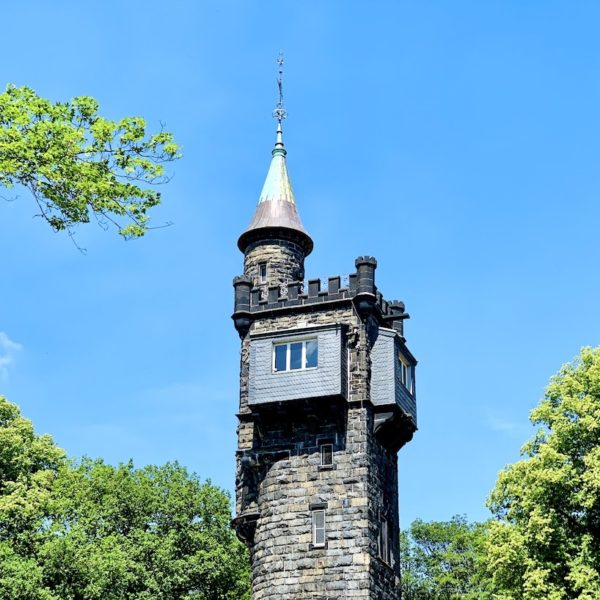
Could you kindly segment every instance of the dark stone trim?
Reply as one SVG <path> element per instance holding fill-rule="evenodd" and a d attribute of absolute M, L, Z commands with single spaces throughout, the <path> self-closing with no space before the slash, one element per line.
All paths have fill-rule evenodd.
<path fill-rule="evenodd" d="M 257 523 L 260 516 L 260 512 L 251 512 L 247 513 L 243 513 L 232 519 L 231 524 L 235 531 L 238 538 L 243 542 L 249 546 L 253 544 Z"/>
<path fill-rule="evenodd" d="M 342 482 L 346 485 L 351 485 L 360 483 L 360 479 L 352 477 L 350 478 L 344 478 Z"/>
<path fill-rule="evenodd" d="M 417 428 L 415 422 L 412 417 L 404 412 L 396 405 L 391 405 L 378 408 L 374 415 L 373 430 L 378 440 L 388 449 L 394 452 L 398 452 L 400 448 L 411 440 Z"/>
<path fill-rule="evenodd" d="M 250 333 L 250 339 L 277 338 L 287 338 L 302 337 L 306 334 L 309 334 L 321 331 L 327 331 L 341 329 L 347 329 L 347 324 L 336 323 L 332 324 L 320 325 L 315 325 L 304 327 L 300 327 L 272 332 Z"/>
<path fill-rule="evenodd" d="M 325 544 L 321 545 L 314 545 L 313 543 L 309 543 L 308 547 L 309 551 L 311 551 L 326 550 L 328 547 L 328 545 L 326 541 Z"/>
<path fill-rule="evenodd" d="M 278 400 L 257 402 L 249 404 L 255 415 L 266 413 L 272 413 L 274 408 L 284 410 L 297 411 L 300 406 L 303 411 L 311 410 L 313 411 L 334 413 L 347 403 L 346 398 L 340 394 L 334 395 L 306 398 L 297 398 L 286 400 Z"/>
<path fill-rule="evenodd" d="M 252 229 L 245 231 L 238 240 L 238 247 L 242 253 L 246 253 L 252 244 L 259 243 L 272 239 L 292 242 L 297 244 L 304 250 L 306 257 L 312 252 L 314 244 L 312 240 L 308 234 L 299 230 L 282 227 L 259 227 L 261 228 Z"/>

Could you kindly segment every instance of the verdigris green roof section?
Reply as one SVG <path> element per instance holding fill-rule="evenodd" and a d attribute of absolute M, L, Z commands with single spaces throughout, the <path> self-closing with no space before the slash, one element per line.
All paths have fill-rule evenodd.
<path fill-rule="evenodd" d="M 284 201 L 290 203 L 295 204 L 295 200 L 291 183 L 287 169 L 286 160 L 286 152 L 281 142 L 281 148 L 275 148 L 267 176 L 259 198 L 259 203 L 274 201 Z"/>

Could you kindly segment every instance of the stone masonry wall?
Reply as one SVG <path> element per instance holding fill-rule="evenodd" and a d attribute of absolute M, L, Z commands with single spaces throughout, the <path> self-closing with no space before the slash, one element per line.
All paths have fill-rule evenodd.
<path fill-rule="evenodd" d="M 293 281 L 302 281 L 304 277 L 304 265 L 305 253 L 301 246 L 293 242 L 279 239 L 268 239 L 252 243 L 246 251 L 244 262 L 244 273 L 252 279 L 255 286 L 267 288 L 269 286 L 284 286 Z M 263 285 L 259 281 L 259 263 L 267 263 L 267 280 Z"/>
<path fill-rule="evenodd" d="M 378 537 L 382 514 L 388 519 L 392 540 L 398 537 L 398 504 L 396 455 L 387 451 L 373 433 L 373 408 L 369 402 L 370 344 L 376 322 L 363 323 L 351 306 L 335 309 L 323 307 L 317 312 L 264 317 L 254 321 L 251 331 L 257 333 L 284 331 L 307 325 L 342 323 L 348 325 L 348 402 L 310 401 L 282 403 L 254 414 L 248 405 L 249 335 L 242 340 L 236 500 L 237 514 L 259 513 L 251 551 L 253 570 L 253 600 L 341 600 L 347 598 L 359 600 L 396 600 L 398 596 L 398 541 L 392 544 L 393 566 L 385 564 L 378 556 Z M 311 511 L 316 507 L 326 509 L 326 548 L 312 548 Z M 328 469 L 320 466 L 320 443 L 334 443 L 334 466 Z"/>
<path fill-rule="evenodd" d="M 270 423 L 261 421 L 261 439 L 258 446 L 264 450 L 288 448 L 289 459 L 279 460 L 268 468 L 260 484 L 259 506 L 260 514 L 252 553 L 253 565 L 253 588 L 255 600 L 287 600 L 369 598 L 369 556 L 363 551 L 369 542 L 369 529 L 366 487 L 368 460 L 366 452 L 364 411 L 350 411 L 346 418 L 343 410 L 327 416 L 320 412 L 299 415 L 294 419 L 275 419 Z M 326 548 L 312 548 L 311 507 L 326 508 Z M 334 444 L 334 469 L 320 468 L 320 445 L 323 441 Z"/>

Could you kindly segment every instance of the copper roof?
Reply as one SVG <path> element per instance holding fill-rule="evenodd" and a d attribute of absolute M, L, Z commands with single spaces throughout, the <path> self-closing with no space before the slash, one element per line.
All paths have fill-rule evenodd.
<path fill-rule="evenodd" d="M 311 252 L 313 245 L 312 240 L 302 224 L 296 205 L 294 195 L 286 165 L 286 151 L 283 144 L 281 123 L 279 123 L 277 131 L 277 140 L 272 153 L 272 158 L 268 173 L 260 195 L 257 207 L 249 226 L 240 237 L 238 241 L 238 246 L 243 252 L 250 242 L 260 238 L 262 233 L 266 236 L 272 236 L 275 232 L 299 235 L 307 255 Z"/>

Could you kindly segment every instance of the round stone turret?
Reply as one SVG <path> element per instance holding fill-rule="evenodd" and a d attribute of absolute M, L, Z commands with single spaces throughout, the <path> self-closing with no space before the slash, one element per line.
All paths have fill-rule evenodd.
<path fill-rule="evenodd" d="M 304 280 L 305 273 L 304 264 L 306 252 L 299 239 L 287 235 L 287 232 L 272 232 L 269 237 L 265 237 L 250 244 L 246 249 L 244 261 L 244 274 L 252 280 L 255 287 L 284 286 L 291 282 Z"/>

